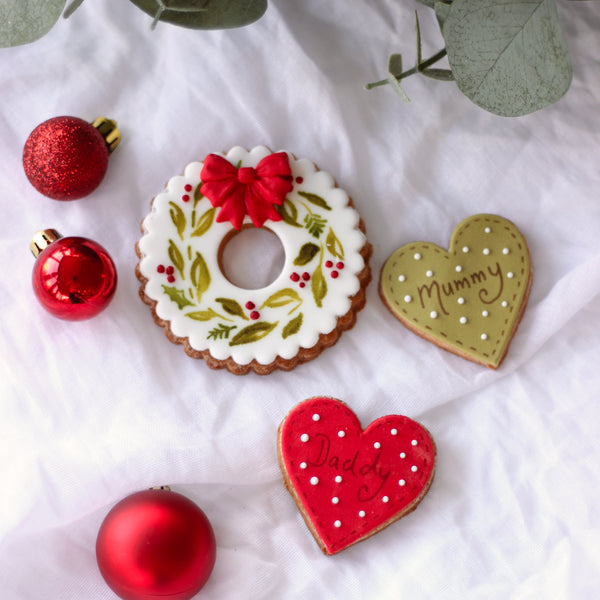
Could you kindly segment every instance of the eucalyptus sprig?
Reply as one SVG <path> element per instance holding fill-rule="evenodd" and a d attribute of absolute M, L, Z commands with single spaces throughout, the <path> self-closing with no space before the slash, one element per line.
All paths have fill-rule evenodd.
<path fill-rule="evenodd" d="M 159 21 L 194 29 L 223 29 L 245 26 L 259 19 L 267 10 L 267 0 L 129 0 L 135 5 L 153 18 L 151 28 L 154 29 Z M 73 0 L 65 7 L 67 0 L 1 0 L 0 5 L 0 47 L 10 47 L 30 43 L 46 35 L 62 15 L 66 18 L 70 17 L 84 0 Z"/>
<path fill-rule="evenodd" d="M 521 116 L 541 109 L 560 99 L 569 88 L 572 77 L 572 68 L 569 53 L 558 18 L 555 0 L 442 0 L 417 0 L 434 10 L 446 46 L 427 60 L 422 60 L 420 25 L 416 18 L 417 59 L 414 68 L 403 71 L 401 54 L 394 54 L 389 58 L 387 78 L 366 85 L 367 90 L 389 83 L 404 101 L 409 100 L 400 82 L 409 75 L 419 74 L 443 81 L 455 81 L 461 91 L 477 105 L 492 113 L 503 116 Z M 431 66 L 444 57 L 448 57 L 450 69 L 438 69 Z"/>

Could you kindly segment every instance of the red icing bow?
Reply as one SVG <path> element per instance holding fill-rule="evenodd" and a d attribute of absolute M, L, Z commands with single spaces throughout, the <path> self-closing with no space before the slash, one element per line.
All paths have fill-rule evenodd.
<path fill-rule="evenodd" d="M 256 168 L 250 167 L 237 168 L 222 156 L 211 154 L 206 157 L 200 176 L 202 183 L 201 191 L 209 200 L 214 207 L 222 207 L 216 218 L 217 222 L 230 221 L 236 230 L 240 229 L 247 213 L 256 227 L 261 227 L 267 219 L 278 221 L 282 219 L 275 207 L 283 204 L 287 193 L 291 192 L 293 185 L 288 156 L 284 151 L 266 156 L 260 161 Z"/>

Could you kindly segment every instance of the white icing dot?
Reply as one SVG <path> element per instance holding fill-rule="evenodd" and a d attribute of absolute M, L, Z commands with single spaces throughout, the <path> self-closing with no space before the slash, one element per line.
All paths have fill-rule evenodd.
<path fill-rule="evenodd" d="M 412 447 L 413 446 L 417 446 L 418 445 L 418 441 L 415 439 L 414 438 L 411 442 Z"/>
<path fill-rule="evenodd" d="M 406 295 L 404 296 L 404 300 L 406 303 L 410 303 L 412 301 L 412 297 L 410 295 Z"/>
<path fill-rule="evenodd" d="M 481 339 L 485 341 L 488 337 L 486 333 L 482 333 L 480 337 L 481 337 Z"/>
<path fill-rule="evenodd" d="M 464 297 L 460 297 L 457 299 L 457 303 L 461 305 L 465 303 L 465 301 Z"/>
<path fill-rule="evenodd" d="M 428 277 L 432 277 L 433 275 L 433 271 L 431 270 L 427 270 L 426 272 L 426 276 Z"/>
<path fill-rule="evenodd" d="M 395 428 L 394 428 L 390 431 L 391 435 L 393 435 L 394 436 L 398 434 L 398 430 Z"/>
<path fill-rule="evenodd" d="M 509 254 L 510 252 L 509 248 L 505 248 L 507 247 L 503 248 L 502 253 L 505 255 Z"/>
<path fill-rule="evenodd" d="M 502 301 L 501 305 L 502 307 L 506 307 L 508 306 L 508 302 L 506 301 Z"/>
<path fill-rule="evenodd" d="M 364 510 L 360 510 L 358 514 L 360 518 L 361 517 L 362 518 L 366 516 L 366 514 Z"/>
<path fill-rule="evenodd" d="M 431 311 L 430 313 L 430 317 L 433 319 L 437 318 L 438 314 L 436 311 Z"/>
<path fill-rule="evenodd" d="M 404 459 L 406 457 L 406 453 L 402 452 L 401 452 L 399 456 L 400 456 L 400 458 Z"/>
<path fill-rule="evenodd" d="M 338 437 L 342 438 L 345 437 L 345 431 L 341 430 L 338 433 Z"/>
<path fill-rule="evenodd" d="M 406 481 L 404 479 L 400 479 L 398 482 L 399 486 L 404 486 L 406 485 Z"/>
<path fill-rule="evenodd" d="M 309 438 L 308 434 L 305 433 L 301 435 L 300 438 L 302 442 L 306 442 L 310 439 Z"/>
<path fill-rule="evenodd" d="M 461 272 L 462 270 L 462 266 L 458 265 L 455 268 L 456 272 Z"/>
<path fill-rule="evenodd" d="M 468 246 L 464 246 L 462 249 L 463 253 L 467 253 L 469 252 L 469 248 Z"/>
<path fill-rule="evenodd" d="M 341 526 L 341 522 L 340 520 L 336 520 L 334 523 L 334 525 L 336 528 L 340 528 Z"/>
<path fill-rule="evenodd" d="M 373 446 L 374 446 L 375 449 L 379 449 L 381 446 L 382 445 L 378 442 L 375 442 Z"/>
<path fill-rule="evenodd" d="M 320 482 L 319 481 L 318 477 L 314 476 L 310 478 L 310 481 L 311 485 L 315 486 L 316 485 Z"/>
<path fill-rule="evenodd" d="M 420 260 L 421 258 L 421 254 L 419 253 L 415 253 L 414 255 L 414 259 L 416 260 Z"/>
<path fill-rule="evenodd" d="M 339 475 L 338 474 L 335 478 L 335 482 L 340 483 L 342 482 L 342 477 Z"/>
<path fill-rule="evenodd" d="M 411 471 L 413 472 L 417 472 L 418 471 L 418 467 L 414 465 L 411 467 Z"/>
<path fill-rule="evenodd" d="M 389 502 L 389 497 L 387 496 L 383 496 L 382 501 L 382 502 L 387 503 Z"/>
<path fill-rule="evenodd" d="M 305 469 L 307 468 L 307 464 L 306 462 L 302 462 L 301 464 L 300 462 L 300 467 L 301 469 Z"/>
<path fill-rule="evenodd" d="M 337 497 L 333 497 L 331 501 L 334 504 L 338 504 L 339 502 L 339 498 Z"/>
<path fill-rule="evenodd" d="M 487 256 L 488 254 L 489 256 L 490 252 L 489 248 L 484 248 L 482 252 L 483 252 L 483 254 Z"/>
<path fill-rule="evenodd" d="M 398 277 L 398 281 L 400 282 L 404 282 L 406 279 L 405 275 L 399 275 Z"/>
<path fill-rule="evenodd" d="M 508 278 L 512 278 L 514 277 L 514 273 L 512 272 L 508 272 L 507 275 Z"/>
<path fill-rule="evenodd" d="M 486 233 L 490 233 L 491 231 L 490 227 L 485 227 L 484 232 Z"/>
<path fill-rule="evenodd" d="M 315 413 L 312 417 L 313 421 L 319 421 L 320 419 L 320 415 Z"/>
<path fill-rule="evenodd" d="M 483 310 L 482 312 L 482 316 L 485 317 L 489 316 L 489 312 L 487 310 Z"/>
<path fill-rule="evenodd" d="M 465 316 L 461 316 L 459 320 L 460 323 L 462 324 L 466 324 L 467 322 L 467 318 Z"/>

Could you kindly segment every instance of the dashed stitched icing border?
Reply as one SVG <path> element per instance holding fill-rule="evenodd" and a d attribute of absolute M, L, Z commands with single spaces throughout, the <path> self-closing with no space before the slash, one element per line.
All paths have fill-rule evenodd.
<path fill-rule="evenodd" d="M 435 245 L 425 242 L 418 242 L 418 246 L 414 243 L 405 249 L 392 264 L 392 268 L 396 267 L 397 262 L 407 253 L 418 248 L 422 249 L 431 250 L 437 254 L 443 256 L 446 260 L 450 260 L 451 256 L 455 256 L 454 247 L 458 245 L 458 240 L 474 223 L 485 222 L 500 225 L 516 243 L 519 251 L 521 264 L 520 277 L 517 281 L 517 288 L 510 300 L 509 313 L 503 322 L 504 327 L 495 342 L 495 346 L 490 355 L 476 347 L 468 347 L 472 352 L 480 352 L 485 358 L 492 358 L 499 352 L 499 345 L 502 341 L 513 312 L 521 283 L 525 273 L 525 254 L 522 244 L 513 230 L 506 224 L 496 219 L 479 217 L 468 222 L 459 230 L 455 230 L 451 237 L 451 247 L 446 251 Z M 410 316 L 406 309 L 394 298 L 392 301 L 401 312 L 412 322 L 419 325 L 419 319 Z M 423 328 L 443 337 L 449 339 L 449 334 L 443 331 L 435 332 L 429 325 L 422 325 Z M 389 274 L 390 290 L 396 296 L 395 283 Z M 450 339 L 451 343 L 464 347 L 464 343 L 458 339 Z"/>

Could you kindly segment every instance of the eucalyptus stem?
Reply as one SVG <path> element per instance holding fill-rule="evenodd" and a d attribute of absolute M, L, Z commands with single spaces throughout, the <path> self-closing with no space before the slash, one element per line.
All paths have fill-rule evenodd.
<path fill-rule="evenodd" d="M 446 47 L 442 49 L 434 55 L 412 68 L 407 70 L 396 76 L 396 79 L 400 80 L 404 78 L 417 73 L 426 69 L 440 60 L 447 55 Z M 379 81 L 366 84 L 365 89 L 369 90 L 389 83 L 388 79 L 384 79 Z"/>

